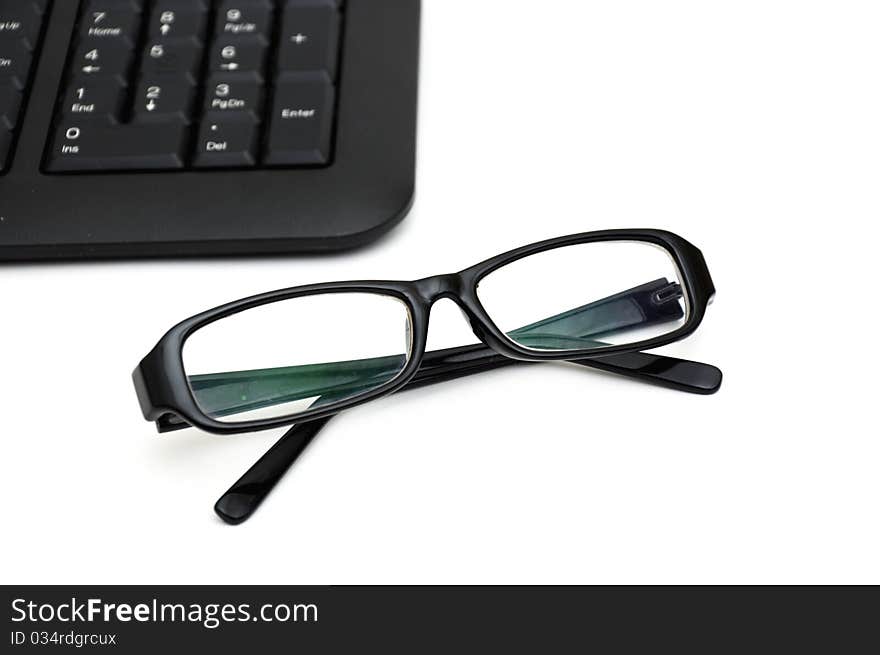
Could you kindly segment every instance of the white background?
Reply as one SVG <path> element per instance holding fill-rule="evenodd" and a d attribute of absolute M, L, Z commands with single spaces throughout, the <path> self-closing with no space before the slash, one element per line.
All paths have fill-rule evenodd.
<path fill-rule="evenodd" d="M 417 205 L 409 219 L 380 244 L 357 254 L 331 258 L 0 266 L 0 477 L 3 501 L 0 579 L 14 583 L 880 583 L 880 551 L 877 404 L 877 223 L 880 216 L 880 15 L 876 2 L 757 1 L 425 0 Z M 185 431 L 160 437 L 140 416 L 129 374 L 170 325 L 198 311 L 247 294 L 302 283 L 351 278 L 409 278 L 457 270 L 490 255 L 542 238 L 609 227 L 660 227 L 679 232 L 704 250 L 719 292 L 698 335 L 665 349 L 670 354 L 718 364 L 726 373 L 724 388 L 714 397 L 690 396 L 559 364 L 503 370 L 374 402 L 333 421 L 249 523 L 229 528 L 213 515 L 212 502 L 277 438 L 278 432 L 224 439 Z M 434 310 L 456 322 L 462 342 L 471 339 L 467 327 L 447 301 Z"/>

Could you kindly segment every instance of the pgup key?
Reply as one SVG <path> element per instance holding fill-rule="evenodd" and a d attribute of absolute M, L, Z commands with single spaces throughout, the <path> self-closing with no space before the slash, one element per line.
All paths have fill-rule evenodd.
<path fill-rule="evenodd" d="M 28 50 L 35 50 L 42 25 L 41 14 L 37 6 L 18 0 L 12 2 L 0 2 L 0 40 L 20 40 Z"/>

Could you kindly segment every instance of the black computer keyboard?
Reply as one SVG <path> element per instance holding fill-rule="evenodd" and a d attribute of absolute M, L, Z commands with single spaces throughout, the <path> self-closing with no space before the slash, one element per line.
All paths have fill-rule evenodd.
<path fill-rule="evenodd" d="M 360 245 L 379 235 L 408 211 L 413 189 L 419 2 L 411 0 L 0 0 L 0 259 L 290 252 L 337 249 Z"/>

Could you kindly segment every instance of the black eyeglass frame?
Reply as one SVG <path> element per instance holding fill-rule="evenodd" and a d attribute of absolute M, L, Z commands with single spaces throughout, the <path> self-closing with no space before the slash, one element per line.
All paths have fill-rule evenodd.
<path fill-rule="evenodd" d="M 324 283 L 287 288 L 238 300 L 191 317 L 171 329 L 142 361 L 132 375 L 145 419 L 156 421 L 160 430 L 174 429 L 187 424 L 215 434 L 235 434 L 266 430 L 329 417 L 347 409 L 393 393 L 407 384 L 417 373 L 426 351 L 430 312 L 434 303 L 443 298 L 453 299 L 465 314 L 476 336 L 494 351 L 511 359 L 536 362 L 599 358 L 618 353 L 649 350 L 683 339 L 698 328 L 715 293 L 715 289 L 702 253 L 693 244 L 671 232 L 653 229 L 625 229 L 588 232 L 551 239 L 525 246 L 488 259 L 458 273 L 434 276 L 414 281 L 365 281 Z M 345 400 L 289 416 L 232 423 L 218 421 L 201 411 L 190 387 L 184 367 L 183 350 L 186 340 L 196 331 L 212 323 L 244 311 L 276 302 L 326 293 L 369 293 L 394 297 L 406 304 L 411 320 L 411 350 L 405 366 L 395 378 L 377 387 Z M 563 247 L 609 241 L 645 242 L 666 249 L 680 273 L 687 307 L 685 324 L 670 333 L 634 343 L 581 350 L 539 350 L 523 347 L 505 335 L 495 324 L 479 300 L 477 288 L 483 278 L 502 267 L 529 256 Z"/>

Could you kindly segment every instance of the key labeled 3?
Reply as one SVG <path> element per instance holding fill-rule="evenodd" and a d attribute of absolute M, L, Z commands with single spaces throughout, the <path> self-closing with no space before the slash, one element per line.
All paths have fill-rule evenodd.
<path fill-rule="evenodd" d="M 206 112 L 248 112 L 256 121 L 262 104 L 263 84 L 260 76 L 254 73 L 215 75 L 209 79 L 204 108 Z"/>

